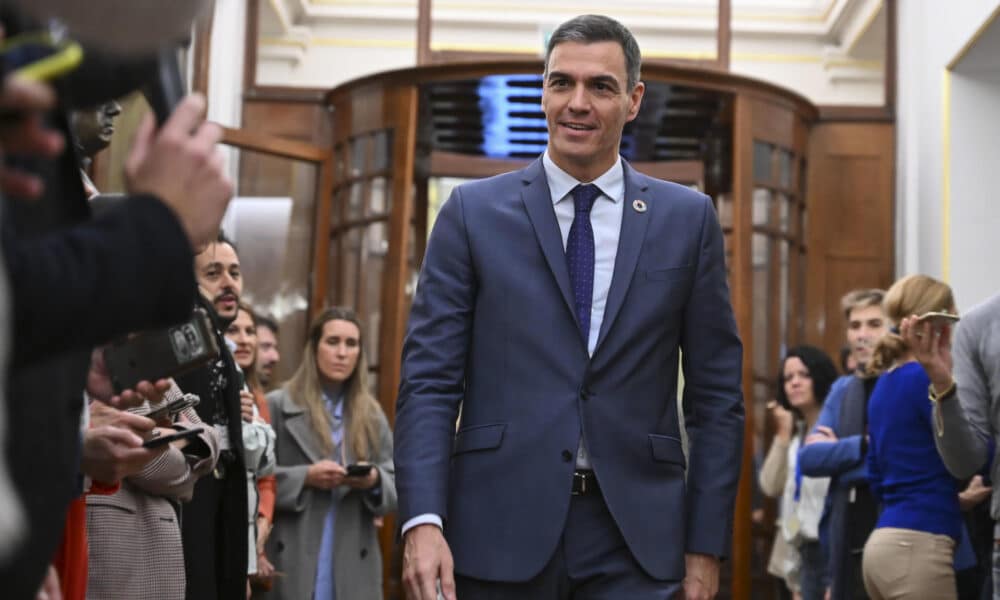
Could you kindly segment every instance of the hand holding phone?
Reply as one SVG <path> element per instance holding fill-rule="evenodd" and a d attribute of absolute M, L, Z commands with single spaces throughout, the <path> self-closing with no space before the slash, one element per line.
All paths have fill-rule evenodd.
<path fill-rule="evenodd" d="M 143 443 L 143 447 L 149 449 L 160 447 L 172 442 L 180 440 L 186 440 L 197 437 L 205 430 L 201 427 L 194 427 L 196 428 L 182 430 L 171 434 L 154 436 L 148 439 Z"/>
<path fill-rule="evenodd" d="M 367 477 L 374 467 L 370 464 L 351 464 L 346 466 L 346 475 L 349 477 Z"/>
<path fill-rule="evenodd" d="M 116 393 L 133 388 L 141 381 L 156 381 L 176 376 L 206 364 L 220 354 L 206 311 L 196 308 L 188 321 L 169 328 L 142 332 L 114 343 L 104 350 L 103 358 Z"/>
<path fill-rule="evenodd" d="M 929 311 L 917 317 L 917 322 L 919 323 L 929 321 L 936 325 L 943 324 L 957 323 L 960 319 L 958 315 L 953 313 L 942 311 Z"/>

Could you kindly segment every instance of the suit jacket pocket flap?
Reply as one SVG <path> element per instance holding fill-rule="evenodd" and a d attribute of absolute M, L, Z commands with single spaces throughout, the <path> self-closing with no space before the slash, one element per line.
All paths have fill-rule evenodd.
<path fill-rule="evenodd" d="M 691 264 L 662 269 L 652 269 L 644 271 L 646 280 L 655 281 L 670 281 L 683 279 L 689 276 L 693 270 Z"/>
<path fill-rule="evenodd" d="M 675 437 L 655 434 L 649 434 L 652 456 L 655 461 L 673 463 L 685 468 L 686 462 L 682 446 L 681 440 Z"/>
<path fill-rule="evenodd" d="M 467 427 L 459 430 L 456 435 L 454 444 L 453 455 L 471 451 L 491 449 L 500 447 L 507 424 L 503 423 Z"/>

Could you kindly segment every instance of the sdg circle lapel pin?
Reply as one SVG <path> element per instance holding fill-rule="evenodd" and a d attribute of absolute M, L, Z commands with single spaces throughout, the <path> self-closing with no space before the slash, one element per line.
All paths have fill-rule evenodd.
<path fill-rule="evenodd" d="M 647 209 L 647 204 L 643 200 L 639 199 L 635 199 L 632 204 L 634 210 L 639 213 L 644 213 Z"/>

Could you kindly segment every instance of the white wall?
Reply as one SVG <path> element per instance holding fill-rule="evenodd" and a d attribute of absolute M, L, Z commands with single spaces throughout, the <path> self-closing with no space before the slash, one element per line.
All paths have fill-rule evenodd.
<path fill-rule="evenodd" d="M 1000 69 L 972 74 L 954 73 L 951 79 L 951 139 L 950 250 L 949 255 L 950 279 L 960 305 L 967 308 L 1000 291 L 1000 269 L 996 264 L 1000 234 L 1000 208 L 997 201 L 997 175 L 1000 164 L 1000 91 Z"/>
<path fill-rule="evenodd" d="M 986 225 L 991 191 L 985 187 L 995 175 L 998 155 L 995 145 L 997 124 L 989 121 L 999 105 L 998 86 L 974 81 L 966 75 L 948 73 L 946 68 L 998 6 L 998 0 L 966 0 L 945 4 L 935 0 L 906 0 L 898 2 L 899 20 L 897 131 L 896 275 L 918 272 L 947 279 L 953 286 L 961 309 L 982 300 L 989 291 L 1000 287 L 981 261 L 989 256 L 978 237 Z M 946 159 L 943 147 L 946 131 L 951 132 L 950 225 L 946 234 L 944 223 L 944 178 Z M 951 89 L 951 106 L 946 120 L 942 106 L 949 80 Z"/>

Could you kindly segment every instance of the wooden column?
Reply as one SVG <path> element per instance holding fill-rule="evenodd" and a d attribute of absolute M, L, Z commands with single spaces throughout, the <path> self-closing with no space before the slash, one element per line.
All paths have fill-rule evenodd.
<path fill-rule="evenodd" d="M 316 220 L 313 229 L 314 264 L 311 285 L 309 311 L 310 315 L 309 322 L 320 313 L 330 299 L 326 297 L 329 289 L 328 275 L 331 240 L 331 223 L 333 207 L 333 183 L 334 157 L 332 152 L 320 165 L 319 189 L 316 198 Z"/>
<path fill-rule="evenodd" d="M 717 50 L 717 55 L 716 59 L 718 64 L 721 69 L 728 71 L 730 67 L 731 41 L 731 0 L 719 0 L 718 7 Z"/>
<path fill-rule="evenodd" d="M 395 410 L 401 367 L 401 351 L 408 315 L 408 305 L 405 288 L 409 274 L 408 255 L 415 201 L 413 194 L 419 92 L 415 85 L 393 87 L 386 98 L 385 109 L 395 123 L 393 138 L 391 198 L 392 202 L 389 223 L 389 245 L 382 290 L 382 328 L 380 343 L 379 399 L 391 427 L 395 420 Z M 393 572 L 397 528 L 394 516 L 389 515 L 379 533 L 383 554 L 383 576 L 385 597 L 392 598 L 399 595 L 399 572 Z"/>
<path fill-rule="evenodd" d="M 417 65 L 425 65 L 431 63 L 431 26 L 432 22 L 431 15 L 431 0 L 418 0 L 417 35 Z"/>
<path fill-rule="evenodd" d="M 753 328 L 752 202 L 753 172 L 752 101 L 745 95 L 738 95 L 735 100 L 733 142 L 733 238 L 731 272 L 731 293 L 737 325 L 744 349 L 742 371 L 742 381 L 745 411 L 745 424 L 741 471 L 735 510 L 732 551 L 730 561 L 732 572 L 732 597 L 736 600 L 751 600 L 752 499 L 754 470 L 753 465 L 753 372 L 752 368 Z"/>

